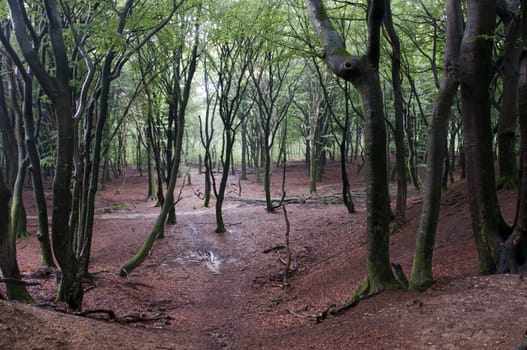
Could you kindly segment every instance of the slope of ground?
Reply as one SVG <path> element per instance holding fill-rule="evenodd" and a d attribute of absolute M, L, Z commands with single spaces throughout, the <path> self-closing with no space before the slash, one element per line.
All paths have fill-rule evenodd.
<path fill-rule="evenodd" d="M 64 306 L 53 302 L 56 285 L 53 272 L 39 270 L 38 245 L 34 237 L 20 240 L 18 246 L 19 264 L 27 280 L 41 283 L 29 288 L 40 308 L 0 301 L 0 348 L 5 349 L 281 349 L 511 349 L 527 328 L 527 285 L 520 276 L 473 277 L 477 265 L 463 183 L 456 183 L 444 196 L 434 259 L 434 273 L 438 283 L 424 293 L 386 292 L 366 300 L 340 316 L 327 318 L 319 324 L 315 317 L 332 305 L 345 302 L 365 276 L 365 213 L 362 174 L 357 175 L 350 168 L 350 178 L 358 213 L 349 215 L 341 204 L 327 204 L 327 200 L 312 198 L 308 192 L 306 170 L 301 162 L 288 166 L 286 196 L 304 199 L 286 205 L 291 226 L 290 244 L 295 270 L 284 287 L 284 265 L 276 251 L 265 253 L 270 248 L 285 244 L 285 225 L 283 212 L 268 213 L 258 201 L 248 199 L 263 199 L 262 185 L 254 183 L 254 175 L 247 181 L 241 181 L 241 196 L 237 177 L 232 178 L 224 211 L 228 232 L 220 235 L 214 233 L 214 208 L 202 208 L 201 201 L 194 193 L 203 190 L 203 176 L 193 173 L 193 185 L 185 187 L 177 207 L 178 224 L 165 227 L 165 238 L 156 242 L 149 258 L 126 278 L 119 278 L 115 273 L 118 267 L 136 252 L 160 210 L 145 200 L 146 179 L 135 173 L 116 179 L 99 193 L 91 266 L 94 279 L 85 283 L 84 311 L 103 309 L 113 311 L 117 316 L 110 320 L 107 313 L 97 313 L 90 316 L 107 319 L 103 321 L 49 311 L 59 309 L 71 313 Z M 391 236 L 391 260 L 401 264 L 406 272 L 410 270 L 421 199 L 419 193 L 409 197 L 408 222 L 404 229 Z M 340 190 L 338 164 L 330 163 L 318 188 L 318 195 L 338 194 Z M 510 221 L 514 214 L 515 192 L 500 192 L 503 212 Z M 280 171 L 275 170 L 273 196 L 280 196 Z M 36 221 L 30 216 L 30 229 L 34 229 Z M 33 210 L 27 197 L 29 213 Z"/>

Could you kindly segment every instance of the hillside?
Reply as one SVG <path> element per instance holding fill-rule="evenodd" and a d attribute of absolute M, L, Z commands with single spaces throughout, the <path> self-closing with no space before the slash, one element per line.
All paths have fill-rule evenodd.
<path fill-rule="evenodd" d="M 115 180 L 99 193 L 91 267 L 94 280 L 85 283 L 84 311 L 99 309 L 112 311 L 116 316 L 110 319 L 107 312 L 94 313 L 88 317 L 74 316 L 63 306 L 52 302 L 56 288 L 54 272 L 39 270 L 38 245 L 34 237 L 20 240 L 18 246 L 19 264 L 27 280 L 41 283 L 29 289 L 39 307 L 0 302 L 0 349 L 380 349 L 510 349 L 522 338 L 527 327 L 527 285 L 522 277 L 515 275 L 475 277 L 477 263 L 463 181 L 456 182 L 444 196 L 434 259 L 434 273 L 438 283 L 421 294 L 402 291 L 385 292 L 363 301 L 356 307 L 337 317 L 330 316 L 321 322 L 316 322 L 316 316 L 332 305 L 345 302 L 365 276 L 365 212 L 362 174 L 355 174 L 354 167 L 349 168 L 357 214 L 349 214 L 341 204 L 328 204 L 326 196 L 340 193 L 338 164 L 330 163 L 318 188 L 318 199 L 309 195 L 306 170 L 300 162 L 291 164 L 287 171 L 286 197 L 301 199 L 287 205 L 288 216 L 291 224 L 290 243 L 295 270 L 284 288 L 283 267 L 276 252 L 263 253 L 268 249 L 285 243 L 285 225 L 283 212 L 267 213 L 262 204 L 254 200 L 263 198 L 262 185 L 254 183 L 254 175 L 247 181 L 242 181 L 240 198 L 237 177 L 231 180 L 231 189 L 224 211 L 228 234 L 214 234 L 214 209 L 201 207 L 201 200 L 193 193 L 203 189 L 202 176 L 192 173 L 193 185 L 185 187 L 177 207 L 178 223 L 165 229 L 165 239 L 157 241 L 149 258 L 126 278 L 119 278 L 114 271 L 136 252 L 160 209 L 145 201 L 146 179 L 135 172 Z M 410 272 L 417 223 L 422 196 L 413 192 L 408 203 L 408 224 L 391 238 L 391 259 Z M 503 213 L 510 221 L 513 217 L 516 195 L 514 191 L 501 191 L 500 198 Z M 277 169 L 273 180 L 274 196 L 279 196 L 281 171 Z M 31 215 L 33 210 L 28 189 L 27 206 Z M 30 229 L 34 231 L 36 221 L 30 215 Z"/>

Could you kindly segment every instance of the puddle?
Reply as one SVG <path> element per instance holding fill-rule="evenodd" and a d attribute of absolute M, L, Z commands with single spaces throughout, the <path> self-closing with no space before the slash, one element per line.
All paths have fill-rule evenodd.
<path fill-rule="evenodd" d="M 202 263 L 214 274 L 220 274 L 220 268 L 222 261 L 215 253 L 209 250 L 204 251 L 198 250 L 200 251 L 192 251 L 171 261 L 176 264 L 183 265 L 195 263 Z"/>

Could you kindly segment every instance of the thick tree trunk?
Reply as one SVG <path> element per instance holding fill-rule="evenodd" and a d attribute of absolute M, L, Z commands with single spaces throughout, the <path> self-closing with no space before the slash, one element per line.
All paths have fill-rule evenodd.
<path fill-rule="evenodd" d="M 527 56 L 524 51 L 520 56 L 519 71 L 519 114 L 520 134 L 521 140 L 520 145 L 521 149 L 520 156 L 520 179 L 518 195 L 518 204 L 516 220 L 513 232 L 504 245 L 499 267 L 498 272 L 503 273 L 519 273 L 527 271 Z M 524 43 L 527 39 L 527 1 L 523 0 L 521 6 L 521 38 Z"/>
<path fill-rule="evenodd" d="M 501 216 L 497 199 L 492 144 L 492 135 L 490 113 L 489 79 L 496 15 L 496 0 L 468 1 L 467 22 L 460 55 L 461 61 L 461 99 L 464 127 L 467 183 L 473 232 L 475 238 L 479 260 L 479 273 L 487 274 L 496 272 L 502 238 L 500 230 L 503 220 Z"/>
<path fill-rule="evenodd" d="M 0 171 L 0 267 L 3 277 L 18 280 L 21 278 L 16 257 L 16 236 L 10 231 L 9 208 L 10 192 L 4 181 L 2 171 Z M 10 300 L 16 300 L 31 301 L 31 297 L 27 291 L 24 285 L 8 282 L 6 285 L 7 295 Z"/>
<path fill-rule="evenodd" d="M 69 220 L 71 208 L 71 179 L 73 167 L 73 112 L 71 95 L 69 64 L 62 29 L 62 23 L 55 0 L 45 0 L 44 2 L 48 23 L 48 33 L 53 50 L 54 76 L 49 75 L 40 61 L 28 35 L 27 27 L 28 23 L 24 17 L 24 11 L 21 7 L 22 3 L 16 0 L 8 0 L 11 17 L 16 38 L 22 53 L 42 87 L 52 102 L 56 116 L 58 133 L 57 138 L 57 152 L 53 190 L 53 207 L 52 220 L 53 250 L 62 271 L 62 279 L 57 298 L 65 301 L 74 309 L 80 309 L 82 304 L 83 292 L 78 263 L 73 248 L 73 233 L 70 229 Z"/>
<path fill-rule="evenodd" d="M 358 294 L 371 294 L 381 290 L 400 287 L 393 274 L 390 263 L 389 254 L 389 220 L 390 212 L 388 186 L 386 143 L 386 129 L 384 117 L 383 100 L 379 79 L 380 29 L 383 19 L 385 7 L 384 0 L 375 0 L 370 2 L 368 14 L 368 42 L 366 55 L 361 57 L 352 56 L 345 50 L 343 41 L 333 27 L 326 13 L 321 1 L 306 0 L 309 14 L 316 31 L 322 42 L 325 60 L 331 70 L 337 75 L 353 83 L 361 95 L 365 119 L 367 218 L 367 277 L 363 286 L 358 290 Z"/>
<path fill-rule="evenodd" d="M 460 0 L 447 0 L 447 38 L 445 50 L 443 75 L 439 90 L 432 113 L 432 122 L 428 140 L 425 191 L 424 198 L 417 235 L 413 264 L 409 287 L 413 290 L 424 290 L 433 283 L 432 266 L 432 260 L 436 229 L 440 209 L 442 168 L 445 155 L 445 144 L 447 137 L 448 123 L 451 107 L 459 85 L 452 75 L 454 71 L 448 71 L 458 64 L 461 41 L 463 33 L 463 20 Z"/>
<path fill-rule="evenodd" d="M 519 41 L 519 24 L 517 18 L 510 18 L 507 23 L 503 53 L 503 72 L 502 76 L 503 86 L 503 94 L 502 107 L 498 121 L 498 136 L 497 134 L 498 143 L 499 179 L 498 183 L 499 187 L 510 188 L 516 187 L 518 180 L 518 171 L 516 155 L 516 130 L 518 122 L 518 91 L 519 63 L 521 48 Z"/>

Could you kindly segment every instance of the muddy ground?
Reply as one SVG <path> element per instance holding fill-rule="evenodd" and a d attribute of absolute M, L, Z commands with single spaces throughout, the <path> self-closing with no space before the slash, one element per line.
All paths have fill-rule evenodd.
<path fill-rule="evenodd" d="M 523 337 L 527 327 L 527 282 L 519 275 L 476 277 L 477 262 L 463 180 L 454 183 L 444 195 L 434 257 L 434 273 L 437 283 L 424 293 L 389 291 L 368 299 L 339 316 L 330 316 L 321 322 L 315 320 L 327 308 L 347 301 L 365 276 L 365 210 L 363 173 L 356 174 L 355 164 L 350 165 L 350 177 L 357 213 L 349 215 L 343 205 L 327 199 L 340 193 L 339 165 L 330 161 L 317 191 L 318 199 L 309 194 L 307 171 L 303 162 L 293 162 L 287 168 L 286 195 L 297 202 L 287 204 L 294 273 L 283 283 L 285 250 L 266 252 L 269 248 L 286 245 L 284 212 L 268 213 L 264 209 L 262 185 L 255 182 L 255 174 L 249 174 L 249 180 L 238 182 L 238 176 L 231 176 L 224 212 L 228 233 L 215 234 L 214 208 L 203 208 L 201 199 L 194 194 L 203 190 L 203 176 L 192 170 L 192 184 L 183 187 L 181 200 L 176 207 L 178 224 L 165 227 L 165 238 L 156 242 L 149 258 L 126 278 L 117 277 L 116 269 L 137 251 L 155 221 L 159 208 L 146 199 L 146 177 L 131 169 L 99 191 L 91 265 L 92 281 L 85 281 L 84 311 L 106 310 L 86 317 L 72 315 L 66 306 L 53 302 L 57 286 L 54 272 L 40 270 L 37 239 L 33 236 L 18 241 L 19 266 L 26 280 L 40 283 L 29 288 L 37 307 L 0 301 L 0 349 L 510 349 Z M 391 260 L 410 272 L 422 195 L 412 190 L 408 202 L 408 221 L 405 227 L 391 236 Z M 501 209 L 509 221 L 514 217 L 516 191 L 500 191 Z M 29 185 L 26 202 L 29 215 L 29 230 L 35 233 L 36 223 Z M 281 170 L 274 169 L 273 196 L 280 197 Z"/>

